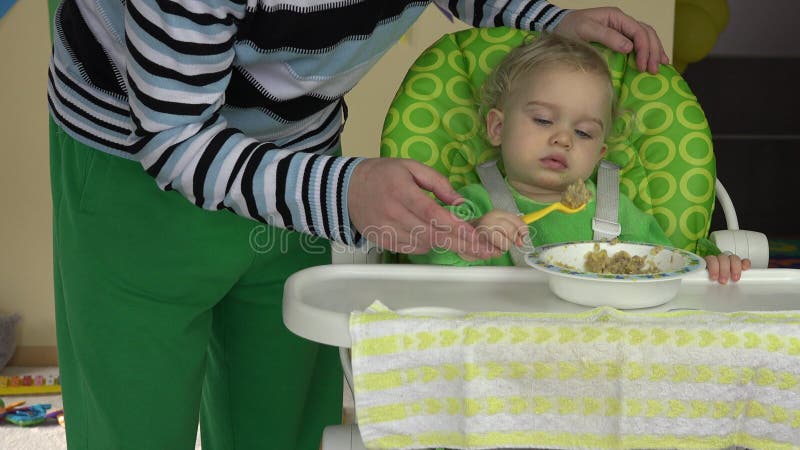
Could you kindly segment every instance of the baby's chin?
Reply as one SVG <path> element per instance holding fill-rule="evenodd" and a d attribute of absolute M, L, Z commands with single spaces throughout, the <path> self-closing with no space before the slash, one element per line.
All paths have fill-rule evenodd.
<path fill-rule="evenodd" d="M 516 188 L 518 192 L 530 198 L 542 201 L 549 201 L 553 198 L 558 199 L 569 183 L 563 184 L 557 180 L 549 180 L 538 179 L 534 180 L 516 180 L 518 181 L 509 183 Z"/>
<path fill-rule="evenodd" d="M 574 183 L 579 178 L 573 174 L 561 172 L 541 172 L 533 176 L 518 180 L 515 184 L 526 186 L 529 190 L 543 192 L 550 192 L 558 194 L 562 193 L 569 185 Z"/>

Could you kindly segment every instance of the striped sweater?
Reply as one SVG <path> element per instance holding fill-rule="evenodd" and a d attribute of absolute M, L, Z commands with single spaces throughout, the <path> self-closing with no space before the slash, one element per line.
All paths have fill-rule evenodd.
<path fill-rule="evenodd" d="M 163 190 L 176 190 L 199 207 L 211 210 L 227 209 L 248 218 L 350 244 L 359 240 L 358 232 L 351 230 L 346 200 L 349 178 L 360 159 L 336 156 L 347 110 L 342 98 L 413 23 L 432 0 L 106 0 L 63 0 L 54 19 L 54 48 L 49 70 L 48 99 L 51 116 L 72 138 L 102 151 L 139 162 Z M 505 25 L 519 28 L 552 29 L 567 12 L 541 0 L 434 0 L 466 23 L 481 27 Z"/>

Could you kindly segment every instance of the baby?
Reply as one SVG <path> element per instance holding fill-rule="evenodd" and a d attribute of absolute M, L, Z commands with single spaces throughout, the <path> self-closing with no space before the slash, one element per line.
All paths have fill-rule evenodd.
<path fill-rule="evenodd" d="M 505 170 L 505 182 L 519 211 L 523 214 L 537 211 L 561 199 L 568 186 L 578 180 L 588 180 L 609 147 L 605 144 L 614 114 L 615 98 L 608 67 L 604 58 L 590 45 L 555 34 L 544 34 L 510 51 L 483 84 L 481 109 L 485 116 L 488 142 L 500 148 L 501 162 Z M 453 209 L 456 214 L 469 221 L 497 247 L 507 251 L 504 255 L 487 260 L 467 261 L 452 252 L 436 249 L 424 255 L 409 255 L 411 262 L 453 265 L 513 265 L 508 250 L 523 243 L 528 236 L 534 246 L 550 243 L 594 239 L 591 225 L 596 209 L 596 187 L 589 180 L 585 184 L 594 196 L 582 211 L 573 214 L 551 213 L 529 226 L 523 223 L 518 213 L 495 208 L 485 187 L 480 184 L 467 185 L 459 191 L 466 201 Z M 619 195 L 618 219 L 621 227 L 620 241 L 672 245 L 653 216 L 640 211 L 626 195 Z M 705 256 L 710 278 L 723 284 L 740 279 L 742 270 L 750 268 L 750 261 L 731 254 Z"/>

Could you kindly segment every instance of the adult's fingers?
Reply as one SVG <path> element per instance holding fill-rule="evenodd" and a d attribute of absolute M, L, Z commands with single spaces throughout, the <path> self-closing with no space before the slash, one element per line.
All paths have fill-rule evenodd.
<path fill-rule="evenodd" d="M 351 224 L 368 239 L 388 250 L 406 253 L 422 253 L 441 243 L 442 248 L 452 249 L 461 254 L 483 259 L 498 253 L 486 241 L 482 241 L 473 228 L 444 209 L 425 193 L 422 189 L 433 189 L 444 201 L 455 202 L 461 199 L 448 185 L 446 178 L 425 165 L 409 160 L 382 158 L 376 158 L 361 161 L 352 174 L 348 194 L 348 201 Z"/>
<path fill-rule="evenodd" d="M 421 163 L 409 160 L 408 162 L 411 166 L 410 171 L 417 185 L 423 189 L 431 192 L 441 201 L 449 205 L 456 204 L 464 200 L 453 188 L 445 176 L 440 174 L 434 169 Z"/>
<path fill-rule="evenodd" d="M 657 75 L 660 63 L 668 63 L 668 58 L 661 42 L 655 29 L 647 23 L 639 21 L 619 10 L 610 12 L 609 23 L 620 31 L 622 35 L 631 41 L 636 52 L 637 68 L 641 71 L 646 71 Z"/>
<path fill-rule="evenodd" d="M 670 59 L 665 50 L 662 47 L 661 54 L 661 58 L 660 62 L 663 64 L 670 64 Z"/>
<path fill-rule="evenodd" d="M 470 245 L 466 242 L 469 238 L 477 239 L 471 225 L 454 217 L 419 189 L 412 181 L 408 186 L 399 188 L 382 196 L 379 204 L 373 204 L 374 212 L 369 224 L 362 231 L 363 236 L 381 247 L 395 252 L 411 254 L 422 254 L 435 247 L 446 248 L 477 248 L 478 244 Z"/>
<path fill-rule="evenodd" d="M 558 32 L 574 36 L 587 41 L 598 42 L 618 52 L 627 53 L 635 49 L 637 54 L 637 67 L 642 71 L 646 70 L 652 73 L 658 73 L 658 63 L 668 63 L 668 58 L 661 42 L 656 32 L 650 25 L 640 22 L 616 7 L 600 7 L 575 10 L 566 15 L 555 29 Z"/>
<path fill-rule="evenodd" d="M 420 248 L 441 248 L 448 249 L 467 259 L 484 259 L 498 255 L 499 251 L 490 244 L 487 237 L 481 235 L 470 225 L 442 207 L 426 195 L 422 196 L 413 200 L 407 207 L 426 231 L 419 236 L 426 238 L 420 240 Z"/>
<path fill-rule="evenodd" d="M 637 68 L 641 71 L 648 71 L 652 73 L 657 73 L 658 68 L 657 64 L 651 65 L 649 61 L 657 55 L 660 59 L 660 51 L 658 50 L 661 45 L 657 35 L 653 29 L 648 25 L 635 19 L 615 7 L 608 11 L 609 16 L 608 21 L 609 25 L 617 30 L 626 38 L 632 42 L 632 46 L 636 53 Z"/>
<path fill-rule="evenodd" d="M 623 53 L 628 53 L 634 48 L 634 44 L 632 40 L 627 37 L 621 32 L 601 22 L 594 20 L 584 20 L 576 25 L 573 34 L 583 40 L 590 42 L 598 42 L 613 50 Z"/>
<path fill-rule="evenodd" d="M 426 244 L 433 248 L 445 248 L 453 251 L 466 259 L 484 259 L 497 256 L 501 253 L 500 249 L 490 243 L 487 237 L 476 232 L 472 226 L 458 218 L 425 195 L 424 198 L 417 198 L 407 205 L 410 210 L 414 211 L 418 219 L 425 224 L 429 224 L 431 242 Z M 462 197 L 454 190 L 447 179 L 430 167 L 415 161 L 407 160 L 406 162 L 417 186 L 434 194 L 438 199 L 447 204 L 457 204 L 463 201 Z"/>
<path fill-rule="evenodd" d="M 647 59 L 640 62 L 640 51 L 637 47 L 637 66 L 644 72 L 643 65 L 647 71 L 653 74 L 657 74 L 658 72 L 662 57 L 665 53 L 660 40 L 658 38 L 656 31 L 649 25 L 643 22 L 639 22 L 641 26 L 646 33 L 647 37 L 647 43 L 648 47 L 646 55 Z"/>

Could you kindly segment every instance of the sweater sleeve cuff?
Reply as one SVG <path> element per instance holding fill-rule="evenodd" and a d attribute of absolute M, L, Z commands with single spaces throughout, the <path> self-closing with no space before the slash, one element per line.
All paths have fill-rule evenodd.
<path fill-rule="evenodd" d="M 294 155 L 291 167 L 287 170 L 289 174 L 285 191 L 294 225 L 292 229 L 348 245 L 357 245 L 362 239 L 349 220 L 348 189 L 354 169 L 364 158 L 301 154 Z"/>
<path fill-rule="evenodd" d="M 550 32 L 554 31 L 564 17 L 574 10 L 560 8 L 547 2 L 541 1 L 547 5 L 544 9 L 540 10 L 538 14 L 532 18 L 531 29 L 537 31 L 546 31 Z M 531 8 L 535 11 L 538 8 Z"/>
<path fill-rule="evenodd" d="M 340 214 L 342 218 L 340 233 L 334 233 L 333 239 L 352 246 L 361 247 L 367 244 L 368 242 L 351 223 L 349 213 L 350 209 L 349 205 L 348 196 L 349 188 L 352 175 L 355 169 L 365 158 L 350 158 L 351 163 L 347 164 L 346 168 L 344 171 L 342 190 L 339 192 L 340 198 L 339 204 L 341 209 Z"/>

